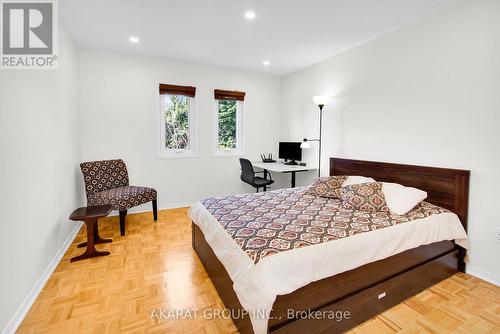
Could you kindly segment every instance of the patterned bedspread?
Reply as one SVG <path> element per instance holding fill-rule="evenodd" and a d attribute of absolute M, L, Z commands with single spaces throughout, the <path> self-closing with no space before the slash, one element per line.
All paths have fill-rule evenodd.
<path fill-rule="evenodd" d="M 368 212 L 343 209 L 340 205 L 340 200 L 320 197 L 306 194 L 307 187 L 302 188 L 284 189 L 260 193 L 211 198 L 200 201 L 203 205 L 221 225 L 224 229 L 255 263 L 268 256 L 289 250 L 348 237 L 360 233 L 368 232 L 449 211 L 424 201 L 405 215 L 398 215 L 387 212 Z"/>

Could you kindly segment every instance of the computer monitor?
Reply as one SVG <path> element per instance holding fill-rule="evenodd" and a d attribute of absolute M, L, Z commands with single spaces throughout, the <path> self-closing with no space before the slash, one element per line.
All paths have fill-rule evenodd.
<path fill-rule="evenodd" d="M 296 164 L 297 161 L 301 161 L 302 159 L 302 150 L 300 146 L 302 142 L 280 142 L 279 145 L 279 157 L 280 159 L 284 159 L 286 163 L 289 159 L 290 160 L 290 164 Z"/>

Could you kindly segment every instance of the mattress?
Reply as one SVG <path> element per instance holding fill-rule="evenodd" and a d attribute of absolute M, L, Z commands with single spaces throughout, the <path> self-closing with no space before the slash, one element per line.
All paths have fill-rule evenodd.
<path fill-rule="evenodd" d="M 415 247 L 445 240 L 453 240 L 459 245 L 467 249 L 467 236 L 458 218 L 454 213 L 426 202 L 422 203 L 404 216 L 381 212 L 372 213 L 342 209 L 339 201 L 306 194 L 306 188 L 292 188 L 260 193 L 209 198 L 195 204 L 190 210 L 190 217 L 200 228 L 207 242 L 225 268 L 234 283 L 233 287 L 241 304 L 249 313 L 256 334 L 266 333 L 268 320 L 264 315 L 269 314 L 277 295 L 287 294 L 312 282 L 350 270 L 371 262 L 383 259 Z"/>

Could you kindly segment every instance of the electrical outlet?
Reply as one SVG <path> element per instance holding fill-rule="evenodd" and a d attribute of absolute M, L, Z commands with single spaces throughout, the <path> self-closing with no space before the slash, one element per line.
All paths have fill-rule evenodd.
<path fill-rule="evenodd" d="M 495 241 L 500 243 L 500 228 L 497 228 L 496 231 L 496 236 Z"/>

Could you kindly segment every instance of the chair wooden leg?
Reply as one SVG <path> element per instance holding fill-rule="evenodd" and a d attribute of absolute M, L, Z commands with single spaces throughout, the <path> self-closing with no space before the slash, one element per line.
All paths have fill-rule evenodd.
<path fill-rule="evenodd" d="M 122 210 L 124 211 L 119 211 L 120 221 L 120 233 L 123 237 L 125 234 L 125 223 L 127 212 L 127 210 Z"/>
<path fill-rule="evenodd" d="M 157 216 L 158 218 L 157 211 L 157 200 L 153 200 L 152 203 L 153 213 L 154 221 L 157 221 Z"/>

